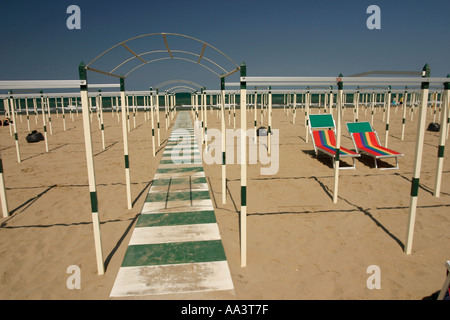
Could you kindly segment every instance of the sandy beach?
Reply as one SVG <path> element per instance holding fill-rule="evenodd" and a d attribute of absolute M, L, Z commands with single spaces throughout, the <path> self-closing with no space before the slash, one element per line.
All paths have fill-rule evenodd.
<path fill-rule="evenodd" d="M 279 129 L 279 171 L 274 175 L 261 175 L 261 163 L 248 166 L 248 255 L 246 268 L 240 268 L 239 229 L 240 189 L 240 165 L 227 165 L 228 188 L 227 203 L 222 205 L 221 166 L 203 164 L 235 290 L 234 299 L 256 300 L 261 299 L 292 300 L 302 299 L 365 300 L 421 300 L 440 290 L 445 279 L 445 262 L 450 259 L 450 192 L 449 147 L 445 151 L 444 168 L 440 198 L 433 197 L 439 133 L 426 131 L 412 255 L 406 255 L 403 250 L 405 246 L 418 115 L 411 121 L 407 112 L 405 139 L 401 140 L 402 111 L 391 108 L 389 147 L 404 154 L 399 160 L 399 170 L 376 170 L 372 158 L 364 156 L 356 160 L 356 170 L 340 170 L 339 197 L 337 204 L 332 202 L 334 171 L 330 159 L 324 156 L 316 158 L 310 136 L 306 143 L 303 110 L 298 109 L 296 123 L 292 124 L 292 115 L 281 108 L 273 111 L 273 129 Z M 48 134 L 49 152 L 45 151 L 44 141 L 29 145 L 25 140 L 27 132 L 26 116 L 16 118 L 22 162 L 18 164 L 13 137 L 8 127 L 0 127 L 0 145 L 10 217 L 0 219 L 0 299 L 108 299 L 132 232 L 161 158 L 164 145 L 172 127 L 166 130 L 161 112 L 161 147 L 157 147 L 157 157 L 152 157 L 151 122 L 144 120 L 144 112 L 140 111 L 136 119 L 136 128 L 130 120 L 129 146 L 133 209 L 127 210 L 121 122 L 110 113 L 104 113 L 106 149 L 102 149 L 101 135 L 96 117 L 91 121 L 103 249 L 106 271 L 104 275 L 97 275 L 81 114 L 72 121 L 66 114 L 67 131 L 63 131 L 62 115 L 52 115 L 53 135 Z M 81 271 L 81 289 L 68 290 L 66 283 L 69 265 L 78 265 Z M 367 267 L 377 265 L 381 273 L 381 289 L 367 289 Z M 374 125 L 383 144 L 385 136 L 382 109 L 377 109 Z M 215 112 L 208 112 L 208 128 L 220 128 L 220 121 Z M 30 114 L 31 128 L 43 132 L 42 119 Z M 342 133 L 342 146 L 354 150 L 353 143 L 344 127 Z M 353 112 L 347 108 L 342 123 L 353 121 Z M 360 110 L 360 121 L 370 120 L 370 113 Z M 253 128 L 253 110 L 247 114 L 248 128 Z M 433 120 L 433 115 L 427 112 L 426 126 Z M 240 110 L 236 111 L 236 126 L 240 124 Z"/>

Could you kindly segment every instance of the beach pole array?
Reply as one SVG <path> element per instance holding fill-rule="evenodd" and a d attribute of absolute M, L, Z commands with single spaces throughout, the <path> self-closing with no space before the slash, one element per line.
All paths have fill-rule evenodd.
<path fill-rule="evenodd" d="M 342 107 L 344 102 L 343 91 L 343 82 L 353 85 L 360 83 L 367 85 L 393 84 L 397 86 L 421 83 L 421 87 L 418 128 L 416 142 L 416 150 L 411 190 L 411 196 L 406 238 L 404 250 L 406 254 L 411 254 L 417 204 L 420 174 L 421 161 L 422 157 L 426 117 L 428 105 L 429 87 L 430 82 L 444 84 L 444 94 L 442 95 L 441 120 L 443 124 L 449 119 L 448 110 L 449 103 L 448 90 L 450 86 L 449 78 L 430 78 L 430 72 L 428 64 L 424 66 L 422 73 L 422 78 L 398 77 L 391 78 L 387 77 L 366 78 L 360 77 L 343 77 L 340 74 L 338 78 L 326 77 L 251 77 L 241 76 L 241 88 L 243 83 L 247 85 L 304 85 L 314 83 L 330 84 L 336 80 L 338 85 L 337 106 L 336 104 L 337 112 L 336 155 L 334 168 L 335 172 L 335 179 L 333 195 L 333 202 L 337 202 L 338 194 L 339 162 L 341 127 L 341 123 Z M 439 191 L 439 186 L 442 174 L 442 166 L 444 150 L 444 144 L 446 137 L 447 130 L 443 130 L 441 125 L 440 140 L 438 150 L 438 168 L 436 178 L 435 196 Z M 386 137 L 385 144 L 387 147 L 388 142 L 390 114 L 391 86 L 389 86 L 384 98 L 383 119 L 386 123 Z M 309 115 L 308 109 L 310 101 L 309 90 L 308 87 L 305 96 L 305 118 Z M 408 101 L 407 97 L 408 93 L 406 87 L 403 94 L 404 100 L 404 108 L 406 108 Z M 413 92 L 411 96 L 411 113 L 414 106 L 416 97 Z M 329 105 L 329 112 L 332 113 L 332 97 L 330 94 Z M 372 93 L 372 106 L 374 106 L 377 97 Z M 243 188 L 245 182 L 241 182 L 241 193 Z M 365 106 L 366 110 L 368 105 L 366 100 Z M 245 129 L 243 123 L 241 129 Z M 244 179 L 243 173 L 241 179 Z"/>

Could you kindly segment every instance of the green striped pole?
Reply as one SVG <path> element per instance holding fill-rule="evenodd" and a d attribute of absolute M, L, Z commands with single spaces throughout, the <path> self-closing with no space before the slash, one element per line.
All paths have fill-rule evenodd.
<path fill-rule="evenodd" d="M 38 119 L 37 104 L 36 98 L 33 98 L 33 105 L 35 117 L 35 123 L 37 126 L 38 122 Z"/>
<path fill-rule="evenodd" d="M 222 142 L 222 204 L 226 204 L 227 193 L 226 166 L 226 137 L 225 114 L 225 79 L 226 78 L 222 77 L 220 78 L 221 82 L 221 120 Z"/>
<path fill-rule="evenodd" d="M 54 134 L 53 133 L 52 126 L 51 115 L 50 104 L 50 100 L 48 96 L 47 99 L 47 104 L 48 118 L 48 122 L 50 131 L 50 135 Z"/>
<path fill-rule="evenodd" d="M 158 148 L 161 144 L 160 131 L 160 118 L 159 101 L 159 90 L 160 89 L 156 88 L 156 97 L 155 95 L 156 103 L 156 107 L 155 105 L 156 110 L 157 126 L 158 144 Z"/>
<path fill-rule="evenodd" d="M 423 148 L 427 107 L 429 90 L 429 82 L 423 81 L 421 85 L 421 100 L 419 117 L 416 144 L 416 152 L 415 156 L 414 167 L 411 190 L 411 195 L 408 224 L 407 233 L 407 237 L 405 247 L 405 252 L 407 255 L 411 254 L 415 221 L 417 205 L 418 194 Z M 430 76 L 430 69 L 428 64 L 426 64 L 423 69 L 422 77 L 425 78 Z"/>
<path fill-rule="evenodd" d="M 387 95 L 387 105 L 386 118 L 386 122 L 385 141 L 385 148 L 389 147 L 388 146 L 389 127 L 390 115 L 391 96 L 391 88 L 389 85 L 389 89 Z"/>
<path fill-rule="evenodd" d="M 65 118 L 64 97 L 61 97 L 61 104 L 62 110 L 63 126 L 63 130 L 66 131 L 66 123 Z"/>
<path fill-rule="evenodd" d="M 0 153 L 0 200 L 2 208 L 3 216 L 5 218 L 9 216 L 9 211 L 7 201 L 5 184 L 4 183 L 3 170 L 3 166 L 1 152 Z"/>
<path fill-rule="evenodd" d="M 105 144 L 105 138 L 104 127 L 103 110 L 101 90 L 100 88 L 98 91 L 99 92 L 98 101 L 99 102 L 98 105 L 97 109 L 99 110 L 100 120 L 100 125 L 102 140 L 102 146 L 104 151 L 106 147 Z"/>
<path fill-rule="evenodd" d="M 120 93 L 121 97 L 122 119 L 122 128 L 123 138 L 124 152 L 125 170 L 126 186 L 127 200 L 127 204 L 128 210 L 132 208 L 131 188 L 130 175 L 130 169 L 129 165 L 130 163 L 129 159 L 128 144 L 128 136 L 126 110 L 125 85 L 125 80 L 122 76 L 120 79 Z"/>
<path fill-rule="evenodd" d="M 98 209 L 97 193 L 96 189 L 95 172 L 93 153 L 92 142 L 90 118 L 87 78 L 86 69 L 84 63 L 79 64 L 79 74 L 80 80 L 85 80 L 86 84 L 80 86 L 81 101 L 82 105 L 83 124 L 85 141 L 85 145 L 87 164 L 89 186 L 91 205 L 95 247 L 98 274 L 100 275 L 104 274 L 104 268 L 101 236 Z"/>
<path fill-rule="evenodd" d="M 205 136 L 204 117 L 204 87 L 201 87 L 200 98 L 200 110 L 201 128 L 201 146 L 202 144 L 202 147 L 205 142 Z"/>
<path fill-rule="evenodd" d="M 269 156 L 271 153 L 271 136 L 272 118 L 272 98 L 271 87 L 269 87 L 268 98 L 268 130 L 267 134 L 268 154 Z"/>
<path fill-rule="evenodd" d="M 403 142 L 404 138 L 405 128 L 406 122 L 406 118 L 407 102 L 408 96 L 407 87 L 405 87 L 405 91 L 402 102 L 403 106 L 403 111 L 402 124 L 402 128 L 401 139 Z"/>
<path fill-rule="evenodd" d="M 241 201 L 240 224 L 240 228 L 241 260 L 241 267 L 245 267 L 247 263 L 247 217 L 247 170 L 246 166 L 247 166 L 246 129 L 246 98 L 247 92 L 246 83 L 240 79 L 240 97 L 241 119 Z M 241 78 L 246 76 L 246 66 L 244 62 L 240 65 L 240 74 Z"/>
<path fill-rule="evenodd" d="M 358 85 L 357 90 L 353 98 L 353 101 L 355 109 L 354 118 L 354 122 L 358 122 L 359 118 L 359 98 L 360 94 L 359 87 Z"/>
<path fill-rule="evenodd" d="M 329 99 L 329 113 L 332 114 L 333 114 L 333 110 L 334 96 L 332 89 L 332 86 L 330 86 Z"/>
<path fill-rule="evenodd" d="M 208 116 L 207 113 L 207 96 L 205 91 L 204 94 L 204 126 L 205 130 L 204 134 L 205 134 L 204 142 L 206 146 L 207 138 L 207 129 L 208 126 L 207 121 Z M 204 87 L 204 88 L 206 92 L 206 87 Z"/>
<path fill-rule="evenodd" d="M 308 115 L 309 117 L 309 107 L 310 99 L 309 86 L 308 89 L 305 95 L 305 141 L 308 142 L 309 140 L 308 132 L 309 124 Z"/>
<path fill-rule="evenodd" d="M 26 113 L 27 123 L 27 127 L 28 131 L 31 131 L 30 128 L 29 114 L 28 105 L 28 98 L 25 98 L 25 103 Z"/>
<path fill-rule="evenodd" d="M 339 74 L 337 85 L 338 85 L 337 106 L 337 110 L 336 133 L 336 143 L 334 171 L 334 182 L 333 199 L 333 203 L 337 203 L 338 195 L 339 168 L 340 156 L 341 132 L 341 116 L 342 118 L 341 112 L 342 106 L 343 84 L 342 79 L 343 75 Z"/>
<path fill-rule="evenodd" d="M 17 128 L 18 124 L 16 122 L 14 100 L 12 91 L 10 91 L 10 107 L 13 125 L 9 125 L 13 127 L 15 144 L 16 148 L 17 158 L 18 163 L 20 163 L 21 162 L 20 149 L 18 138 Z"/>
<path fill-rule="evenodd" d="M 154 103 L 153 90 L 150 86 L 150 107 L 151 117 L 152 135 L 152 149 L 153 157 L 155 157 L 155 148 L 156 150 L 155 141 L 155 137 L 154 118 Z"/>
<path fill-rule="evenodd" d="M 293 124 L 295 124 L 296 112 L 297 96 L 296 92 L 295 94 L 294 92 L 293 99 Z"/>
<path fill-rule="evenodd" d="M 44 136 L 44 140 L 45 144 L 46 152 L 49 152 L 48 143 L 47 134 L 46 117 L 45 119 L 44 101 L 43 92 L 41 89 L 41 109 L 43 122 Z"/>
<path fill-rule="evenodd" d="M 444 152 L 447 132 L 447 126 L 445 123 L 448 117 L 449 99 L 450 95 L 449 97 L 450 82 L 446 82 L 444 85 L 444 90 L 442 100 L 443 98 L 443 106 L 441 109 L 441 119 L 440 124 L 441 122 L 440 132 L 438 152 L 438 158 L 437 163 L 435 187 L 434 194 L 435 197 L 440 197 L 440 192 L 442 175 L 444 156 Z M 450 79 L 450 74 L 446 76 Z"/>
<path fill-rule="evenodd" d="M 257 136 L 257 99 L 258 95 L 257 94 L 256 87 L 255 87 L 254 104 L 254 126 L 255 140 L 256 142 Z"/>
<path fill-rule="evenodd" d="M 371 112 L 371 125 L 373 126 L 374 117 L 375 109 L 376 97 L 378 96 L 373 92 L 372 91 L 372 95 Z"/>

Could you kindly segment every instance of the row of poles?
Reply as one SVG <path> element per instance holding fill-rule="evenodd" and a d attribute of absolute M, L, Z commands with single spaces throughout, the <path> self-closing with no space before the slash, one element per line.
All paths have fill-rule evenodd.
<path fill-rule="evenodd" d="M 406 254 L 410 254 L 412 250 L 412 245 L 416 213 L 421 163 L 425 129 L 425 124 L 429 95 L 429 81 L 430 73 L 429 66 L 427 65 L 423 68 L 420 94 L 415 93 L 410 95 L 411 103 L 411 112 L 414 112 L 415 99 L 418 99 L 419 115 L 413 176 L 411 190 L 411 197 L 406 241 L 404 250 Z M 241 193 L 240 228 L 241 267 L 245 267 L 247 262 L 247 156 L 246 152 L 247 108 L 247 80 L 252 80 L 252 77 L 246 77 L 246 66 L 242 63 L 240 82 L 241 136 Z M 338 199 L 340 150 L 341 140 L 341 124 L 345 101 L 343 76 L 339 75 L 336 79 L 338 90 L 336 97 L 336 110 L 337 114 L 336 129 L 336 154 L 334 168 L 334 179 L 333 202 L 336 203 Z M 439 196 L 443 165 L 444 149 L 447 129 L 448 117 L 449 94 L 450 82 L 445 78 L 442 97 L 441 118 L 441 126 L 439 142 L 435 191 L 434 196 Z M 222 134 L 222 193 L 223 197 L 222 204 L 226 202 L 225 134 Z M 384 104 L 386 108 L 386 134 L 385 147 L 388 143 L 389 119 L 392 91 L 389 89 L 385 96 Z M 225 129 L 225 91 L 224 79 L 221 78 L 221 121 L 222 133 Z M 268 146 L 270 146 L 270 137 L 272 122 L 272 95 L 269 89 L 268 100 Z M 308 127 L 307 118 L 311 101 L 311 94 L 305 94 L 305 126 Z M 407 91 L 402 102 L 405 115 L 408 95 Z M 373 97 L 371 102 L 372 112 L 374 111 L 375 100 Z M 359 100 L 357 95 L 355 112 L 357 113 Z M 437 98 L 435 95 L 434 112 L 436 112 L 436 104 Z M 332 106 L 332 94 L 328 103 Z M 256 129 L 256 102 L 255 105 L 255 125 Z M 294 115 L 295 113 L 295 94 L 294 96 Z M 332 108 L 328 110 L 332 112 Z"/>
<path fill-rule="evenodd" d="M 84 65 L 79 65 L 80 79 L 84 84 L 80 85 L 86 151 L 92 214 L 97 261 L 98 273 L 103 274 L 104 270 L 99 223 L 96 185 L 94 164 L 92 150 L 92 140 L 90 127 L 92 111 L 88 95 L 86 69 Z M 414 224 L 416 212 L 421 160 L 423 150 L 424 130 L 429 91 L 429 82 L 425 79 L 421 83 L 418 136 L 416 142 L 416 152 L 411 191 L 411 198 L 407 237 L 405 248 L 407 254 L 411 253 Z M 241 266 L 245 267 L 247 262 L 247 159 L 246 134 L 241 134 L 241 186 L 240 190 L 241 196 L 240 225 Z M 122 115 L 122 125 L 124 148 L 124 157 L 128 208 L 131 208 L 131 201 L 130 164 L 128 150 L 128 138 L 129 116 L 125 94 L 125 79 L 120 77 L 120 96 Z M 333 195 L 333 202 L 337 202 L 338 188 L 338 178 L 341 129 L 341 120 L 344 103 L 344 94 L 342 76 L 337 78 L 338 91 L 336 98 L 337 123 L 335 169 L 335 179 Z M 246 67 L 243 63 L 240 68 L 241 75 L 239 84 L 241 132 L 246 133 L 247 124 L 247 79 L 251 79 L 246 76 Z M 441 126 L 440 140 L 438 149 L 437 186 L 442 174 L 443 159 L 445 140 L 445 126 Z M 226 204 L 226 171 L 225 134 L 222 134 L 222 202 Z M 153 119 L 153 110 L 159 110 L 159 98 L 150 91 L 150 97 L 147 101 L 151 108 L 153 153 L 155 156 L 155 129 Z M 225 127 L 225 79 L 221 77 L 221 89 L 218 101 L 220 108 L 221 128 L 224 133 Z M 267 102 L 268 128 L 268 146 L 270 146 L 270 139 L 272 127 L 272 93 L 270 89 L 261 101 Z M 206 96 L 202 91 L 201 105 L 202 141 L 206 141 L 207 129 Z M 449 82 L 444 82 L 443 105 L 441 114 L 442 124 L 448 117 L 449 94 L 448 96 Z M 169 121 L 174 117 L 175 108 L 170 107 L 170 100 L 175 98 L 166 98 L 165 106 L 166 129 L 169 125 Z M 197 95 L 193 95 L 191 102 L 196 119 L 199 119 Z M 305 117 L 311 104 L 311 95 L 304 95 Z M 423 78 L 429 78 L 429 66 L 424 67 Z M 388 91 L 387 106 L 387 116 L 390 108 L 390 94 Z M 255 128 L 256 130 L 257 104 L 257 95 L 255 100 Z M 330 96 L 328 101 L 330 106 L 334 105 Z M 2 196 L 2 204 L 7 202 Z M 294 96 L 294 115 L 295 113 L 295 94 Z M 261 112 L 265 109 L 262 103 Z M 229 112 L 232 110 L 229 103 Z M 230 102 L 235 103 L 234 98 Z M 3 177 L 2 182 L 4 188 Z"/>

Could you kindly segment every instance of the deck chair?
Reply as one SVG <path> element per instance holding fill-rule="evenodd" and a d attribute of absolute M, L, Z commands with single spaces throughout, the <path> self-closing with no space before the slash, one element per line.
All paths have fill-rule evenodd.
<path fill-rule="evenodd" d="M 335 124 L 332 114 L 317 114 L 315 115 L 309 115 L 309 129 L 312 139 L 316 156 L 318 156 L 319 152 L 327 155 L 334 159 L 336 153 Z M 345 148 L 341 146 L 339 156 L 341 158 L 351 158 L 353 162 L 353 165 L 348 167 L 339 167 L 339 169 L 355 169 L 355 157 L 359 157 L 360 154 Z M 334 166 L 334 160 L 333 162 L 333 168 Z"/>
<path fill-rule="evenodd" d="M 365 154 L 370 156 L 374 158 L 375 166 L 378 169 L 382 170 L 395 169 L 399 169 L 398 161 L 398 157 L 403 156 L 403 154 L 381 146 L 379 140 L 377 133 L 373 129 L 369 122 L 355 122 L 351 123 L 347 123 L 347 129 L 351 136 L 357 152 Z M 382 159 L 385 158 L 395 158 L 396 162 L 396 167 L 378 168 L 377 159 Z"/>

